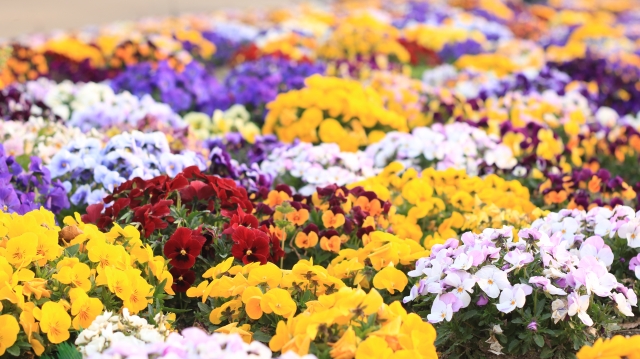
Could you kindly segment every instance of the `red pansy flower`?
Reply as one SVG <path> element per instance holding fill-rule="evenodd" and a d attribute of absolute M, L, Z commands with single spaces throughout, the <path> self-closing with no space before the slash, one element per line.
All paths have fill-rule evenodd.
<path fill-rule="evenodd" d="M 182 227 L 177 229 L 164 246 L 164 256 L 170 259 L 169 264 L 180 269 L 189 269 L 195 264 L 196 258 L 200 253 L 203 245 L 205 241 L 204 237 L 200 235 L 198 231 L 192 231 L 190 228 Z"/>
<path fill-rule="evenodd" d="M 257 229 L 252 229 L 240 226 L 233 232 L 232 239 L 234 243 L 232 247 L 232 254 L 236 259 L 241 260 L 246 264 L 253 262 L 259 262 L 262 264 L 266 264 L 270 255 L 270 239 L 267 234 Z"/>
<path fill-rule="evenodd" d="M 245 213 L 241 208 L 237 208 L 236 212 L 232 214 L 230 222 L 227 224 L 225 224 L 225 228 L 222 234 L 227 234 L 232 235 L 234 230 L 241 226 L 253 228 L 258 228 L 258 221 L 256 217 L 250 214 Z"/>

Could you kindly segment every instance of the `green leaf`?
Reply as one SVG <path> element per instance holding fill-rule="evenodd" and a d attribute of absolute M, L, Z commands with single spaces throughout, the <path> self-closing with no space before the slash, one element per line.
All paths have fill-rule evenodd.
<path fill-rule="evenodd" d="M 479 312 L 476 310 L 471 310 L 464 313 L 459 320 L 462 321 L 466 321 L 476 315 Z"/>
<path fill-rule="evenodd" d="M 261 331 L 257 331 L 253 333 L 253 339 L 264 343 L 268 343 L 271 339 L 271 336 Z"/>
<path fill-rule="evenodd" d="M 535 335 L 534 336 L 534 341 L 539 347 L 543 347 L 544 345 L 544 340 L 542 336 L 538 334 L 537 334 Z"/>
<path fill-rule="evenodd" d="M 20 349 L 19 345 L 15 344 L 14 345 L 6 349 L 6 352 L 13 356 L 14 356 L 18 357 L 20 354 Z"/>
<path fill-rule="evenodd" d="M 206 303 L 198 302 L 197 304 L 199 309 L 203 312 L 210 312 L 211 310 L 211 309 Z"/>
<path fill-rule="evenodd" d="M 76 348 L 76 347 L 68 342 L 64 342 L 57 346 L 58 356 L 58 358 L 71 359 L 82 359 L 81 355 Z"/>
<path fill-rule="evenodd" d="M 178 314 L 183 313 L 191 312 L 193 310 L 191 309 L 182 309 L 166 307 L 164 307 L 161 309 L 165 312 L 170 312 Z"/>
<path fill-rule="evenodd" d="M 30 156 L 26 154 L 23 154 L 16 157 L 15 156 L 15 160 L 25 171 L 28 170 L 30 162 Z"/>
<path fill-rule="evenodd" d="M 76 255 L 79 250 L 80 245 L 79 244 L 75 244 L 75 245 L 68 247 L 65 250 L 67 258 L 68 257 L 72 257 Z"/>
<path fill-rule="evenodd" d="M 510 342 L 508 346 L 507 347 L 507 351 L 509 352 L 513 352 L 513 350 L 521 344 L 521 341 L 519 340 L 515 340 L 511 342 Z"/>
<path fill-rule="evenodd" d="M 550 347 L 546 347 L 544 348 L 543 348 L 540 354 L 540 357 L 541 359 L 550 358 L 554 355 L 554 351 Z"/>

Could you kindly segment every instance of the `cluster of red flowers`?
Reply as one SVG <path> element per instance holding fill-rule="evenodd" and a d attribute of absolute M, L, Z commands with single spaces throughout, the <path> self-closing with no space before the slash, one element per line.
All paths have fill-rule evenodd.
<path fill-rule="evenodd" d="M 264 225 L 259 226 L 258 221 L 251 213 L 254 207 L 244 188 L 237 186 L 233 180 L 201 173 L 197 167 L 193 166 L 186 169 L 172 179 L 165 175 L 148 180 L 137 178 L 124 183 L 114 190 L 113 194 L 106 197 L 103 204 L 89 206 L 83 221 L 96 224 L 103 229 L 124 218 L 128 218 L 126 222 L 140 223 L 141 233 L 150 242 L 162 242 L 168 237 L 162 248 L 162 252 L 169 262 L 174 280 L 172 288 L 176 292 L 185 292 L 194 282 L 201 269 L 205 269 L 210 266 L 194 267 L 199 256 L 216 262 L 216 251 L 212 243 L 225 234 L 232 244 L 230 254 L 245 263 L 258 262 L 264 264 L 268 261 L 276 262 L 284 255 L 279 238 Z M 200 215 L 195 219 L 187 220 L 195 211 Z M 181 211 L 186 211 L 181 218 L 175 218 Z M 220 236 L 216 228 L 225 228 Z M 230 253 L 219 253 L 223 259 Z"/>
<path fill-rule="evenodd" d="M 167 228 L 174 220 L 170 213 L 170 206 L 174 204 L 183 205 L 190 211 L 206 211 L 228 217 L 239 208 L 249 214 L 254 208 L 248 197 L 245 189 L 237 186 L 233 180 L 221 178 L 217 176 L 203 174 L 195 165 L 187 168 L 173 179 L 166 175 L 156 177 L 149 180 L 138 178 L 125 182 L 114 190 L 113 194 L 105 197 L 104 203 L 112 205 L 104 209 L 104 204 L 90 205 L 82 220 L 97 224 L 102 229 L 111 224 L 122 215 L 122 211 L 126 208 L 133 212 L 132 222 L 142 223 L 141 233 L 148 237 L 156 231 Z"/>
<path fill-rule="evenodd" d="M 225 226 L 223 233 L 231 236 L 233 243 L 231 252 L 234 257 L 246 264 L 252 262 L 259 262 L 264 265 L 267 261 L 276 262 L 284 256 L 284 252 L 281 246 L 279 237 L 268 229 L 266 225 L 259 225 L 256 217 L 239 210 L 231 217 L 231 221 Z"/>
<path fill-rule="evenodd" d="M 190 269 L 194 266 L 195 262 L 207 240 L 201 233 L 201 229 L 192 230 L 186 227 L 181 227 L 177 229 L 164 246 L 163 252 L 166 258 L 170 259 L 169 264 L 174 267 L 169 270 L 174 279 L 172 289 L 176 292 L 186 292 L 196 280 L 196 273 Z"/>

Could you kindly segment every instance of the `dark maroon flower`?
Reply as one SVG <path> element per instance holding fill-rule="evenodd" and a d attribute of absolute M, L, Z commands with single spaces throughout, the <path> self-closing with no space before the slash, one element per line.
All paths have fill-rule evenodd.
<path fill-rule="evenodd" d="M 186 292 L 191 286 L 195 281 L 196 277 L 196 273 L 189 269 L 181 269 L 176 267 L 170 268 L 170 272 L 173 277 L 173 281 L 172 288 L 176 293 L 181 292 Z"/>
<path fill-rule="evenodd" d="M 169 264 L 180 269 L 188 269 L 194 266 L 197 257 L 200 253 L 205 240 L 198 232 L 194 233 L 190 228 L 182 227 L 177 229 L 171 237 L 166 243 L 164 247 L 164 255 L 170 260 Z"/>

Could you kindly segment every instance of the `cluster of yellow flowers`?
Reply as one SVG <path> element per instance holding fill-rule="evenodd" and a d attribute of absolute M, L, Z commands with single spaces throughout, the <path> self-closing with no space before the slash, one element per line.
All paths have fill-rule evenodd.
<path fill-rule="evenodd" d="M 318 57 L 333 60 L 355 60 L 359 58 L 371 58 L 381 55 L 405 63 L 409 61 L 410 57 L 409 53 L 398 41 L 401 35 L 400 30 L 369 14 L 364 13 L 350 16 L 341 21 L 338 26 L 331 34 L 331 35 L 318 50 Z"/>
<path fill-rule="evenodd" d="M 301 355 L 306 355 L 312 342 L 322 351 L 328 351 L 331 358 L 353 358 L 357 359 L 376 358 L 390 359 L 411 358 L 437 358 L 434 342 L 436 333 L 432 325 L 424 321 L 415 313 L 408 314 L 400 302 L 396 301 L 388 305 L 383 303 L 383 299 L 374 288 L 367 293 L 361 289 L 345 287 L 334 293 L 322 296 L 315 301 L 307 301 L 307 309 L 299 315 L 279 322 L 275 333 L 268 345 L 274 351 L 293 351 Z"/>
<path fill-rule="evenodd" d="M 493 71 L 499 78 L 515 72 L 530 69 L 541 69 L 545 63 L 545 54 L 543 49 L 534 43 L 521 40 L 513 40 L 501 43 L 494 53 L 461 56 L 454 64 L 458 69 L 468 69 L 480 72 L 489 72 Z"/>
<path fill-rule="evenodd" d="M 261 266 L 259 262 L 254 262 L 244 266 L 237 265 L 232 266 L 233 256 L 203 273 L 204 280 L 194 287 L 188 289 L 187 296 L 192 297 L 201 297 L 204 304 L 210 297 L 216 305 L 209 315 L 209 319 L 214 326 L 225 322 L 234 327 L 241 328 L 248 334 L 244 337 L 249 343 L 252 338 L 250 331 L 250 324 L 260 319 L 264 315 L 273 313 L 281 318 L 289 318 L 297 314 L 298 306 L 293 298 L 299 298 L 307 292 L 316 297 L 332 293 L 345 286 L 342 281 L 330 275 L 326 268 L 316 265 L 311 261 L 301 260 L 294 265 L 291 270 L 283 270 L 271 262 Z"/>
<path fill-rule="evenodd" d="M 483 178 L 468 176 L 464 170 L 449 169 L 441 171 L 430 168 L 423 170 L 420 174 L 413 168 L 406 169 L 400 162 L 394 162 L 385 168 L 379 175 L 354 184 L 375 192 L 380 198 L 392 200 L 397 209 L 397 213 L 391 217 L 391 227 L 395 234 L 401 238 L 408 238 L 418 241 L 428 248 L 435 244 L 440 243 L 465 231 L 481 232 L 484 228 L 500 228 L 504 225 L 514 226 L 514 231 L 540 217 L 544 212 L 536 207 L 530 200 L 529 190 L 516 180 L 508 181 L 496 175 L 489 175 Z"/>
<path fill-rule="evenodd" d="M 19 348 L 29 348 L 37 355 L 44 354 L 48 344 L 58 344 L 69 339 L 70 331 L 88 327 L 103 310 L 118 310 L 125 307 L 135 314 L 146 308 L 154 291 L 154 286 L 166 280 L 165 292 L 172 294 L 172 278 L 166 267 L 164 257 L 153 257 L 151 247 L 143 245 L 138 231 L 132 225 L 122 228 L 116 225 L 109 233 L 100 232 L 96 226 L 82 223 L 78 218 L 65 217 L 66 227 L 62 229 L 56 225 L 53 213 L 40 209 L 23 215 L 0 213 L 0 298 L 11 305 L 3 307 L 0 322 L 3 331 L 0 342 L 0 356 L 20 339 Z"/>
<path fill-rule="evenodd" d="M 87 59 L 92 67 L 103 67 L 105 64 L 105 59 L 100 49 L 76 38 L 68 36 L 52 39 L 44 43 L 40 50 L 43 52 L 51 52 L 65 56 L 77 62 L 81 62 Z"/>
<path fill-rule="evenodd" d="M 420 24 L 418 25 L 409 27 L 404 30 L 404 36 L 407 41 L 414 42 L 425 48 L 436 51 L 441 51 L 445 45 L 452 43 L 463 42 L 467 40 L 473 40 L 481 44 L 486 42 L 486 38 L 479 30 L 470 30 L 460 27 L 450 26 L 452 25 L 439 26 Z"/>
<path fill-rule="evenodd" d="M 386 71 L 376 71 L 371 74 L 370 86 L 379 93 L 383 100 L 385 108 L 397 113 L 406 118 L 409 128 L 412 128 L 429 125 L 431 122 L 426 116 L 423 111 L 426 101 L 424 84 L 420 81 L 406 76 Z"/>
<path fill-rule="evenodd" d="M 189 124 L 189 134 L 193 133 L 196 139 L 203 140 L 233 132 L 238 132 L 250 143 L 254 143 L 256 135 L 260 135 L 260 129 L 256 124 L 250 121 L 250 114 L 243 105 L 235 104 L 225 111 L 215 110 L 212 116 L 199 112 L 191 112 L 184 116 L 184 120 Z"/>
<path fill-rule="evenodd" d="M 305 142 L 318 143 L 337 143 L 343 151 L 355 151 L 360 147 L 379 141 L 389 131 L 408 132 L 407 120 L 402 116 L 385 108 L 381 96 L 373 89 L 353 80 L 314 75 L 305 80 L 305 88 L 291 91 L 278 95 L 276 99 L 267 105 L 268 112 L 263 129 L 264 134 L 276 134 L 282 142 L 290 143 L 297 138 Z"/>
<path fill-rule="evenodd" d="M 328 268 L 330 274 L 342 280 L 350 279 L 353 285 L 367 289 L 371 288 L 371 283 L 377 290 L 387 290 L 392 296 L 397 291 L 401 293 L 408 283 L 408 279 L 402 270 L 398 270 L 395 266 L 405 269 L 410 268 L 417 259 L 428 256 L 430 252 L 422 247 L 417 241 L 410 239 L 405 240 L 389 233 L 377 231 L 369 235 L 370 240 L 361 248 L 355 249 L 344 249 L 340 251 L 338 257 L 334 258 Z"/>
<path fill-rule="evenodd" d="M 547 61 L 562 62 L 584 57 L 590 45 L 595 45 L 590 49 L 600 51 L 605 54 L 608 50 L 633 49 L 635 46 L 631 40 L 625 37 L 625 27 L 615 24 L 616 19 L 611 13 L 601 12 L 572 11 L 564 10 L 555 14 L 550 20 L 553 23 L 576 27 L 567 40 L 566 44 L 559 46 L 555 45 L 549 46 L 546 50 Z"/>

